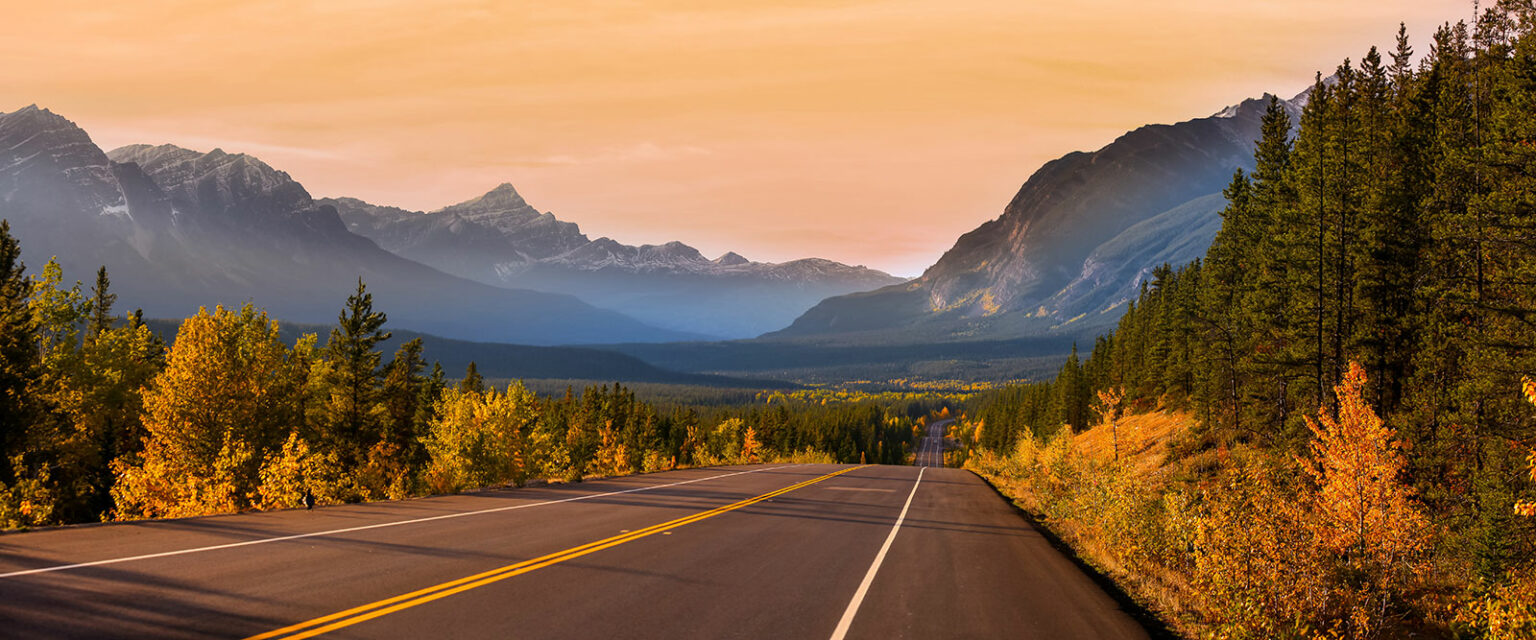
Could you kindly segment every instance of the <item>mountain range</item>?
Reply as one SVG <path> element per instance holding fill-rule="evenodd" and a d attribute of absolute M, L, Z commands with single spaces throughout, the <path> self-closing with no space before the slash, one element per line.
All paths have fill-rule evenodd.
<path fill-rule="evenodd" d="M 1263 111 L 1274 98 L 1297 120 L 1308 93 L 1286 100 L 1266 96 L 1241 102 L 1208 117 L 1132 130 L 1097 151 L 1070 153 L 1039 168 L 998 216 L 964 235 L 920 277 L 907 283 L 877 271 L 813 259 L 778 264 L 754 263 L 732 252 L 711 260 L 683 243 L 635 246 L 585 235 L 577 225 L 531 207 L 509 183 L 468 201 L 427 213 L 377 205 L 351 198 L 314 199 L 292 178 L 249 156 L 141 144 L 103 153 L 73 123 L 34 107 L 0 117 L 0 213 L 11 219 L 33 261 L 47 251 L 75 261 L 76 274 L 106 262 L 117 280 L 140 284 L 123 300 L 183 315 L 196 302 L 256 300 L 286 319 L 325 323 L 361 274 L 400 326 L 462 339 L 540 344 L 597 343 L 679 371 L 808 378 L 835 365 L 839 377 L 877 370 L 882 376 L 967 377 L 983 369 L 989 379 L 1031 374 L 1057 350 L 1110 328 L 1156 267 L 1201 258 L 1221 224 L 1222 190 L 1237 169 L 1250 169 Z M 704 337 L 741 337 L 778 328 L 753 341 L 699 342 Z"/>
<path fill-rule="evenodd" d="M 1220 227 L 1223 192 L 1237 169 L 1251 170 L 1262 118 L 1271 95 L 1233 105 L 1209 117 L 1168 125 L 1148 125 L 1127 133 L 1095 152 L 1073 152 L 1043 165 L 1024 184 L 1000 216 L 963 235 L 923 276 L 904 284 L 827 299 L 769 338 L 838 337 L 845 341 L 919 342 L 1049 335 L 1091 336 L 1113 325 L 1155 267 L 1164 263 L 1179 265 L 1202 257 Z M 1297 120 L 1307 92 L 1289 100 L 1276 99 Z"/>
<path fill-rule="evenodd" d="M 204 153 L 169 145 L 133 145 L 105 152 L 74 122 L 36 105 L 0 115 L 0 212 L 22 243 L 24 260 L 35 270 L 56 255 L 68 280 L 90 280 L 97 266 L 106 265 L 123 304 L 141 308 L 152 317 L 185 317 L 201 306 L 254 302 L 275 317 L 294 322 L 325 323 L 334 319 L 359 278 L 366 281 L 379 309 L 389 314 L 393 325 L 456 339 L 540 345 L 693 340 L 730 334 L 662 328 L 611 309 L 617 304 L 592 304 L 549 285 L 542 291 L 517 286 L 511 274 L 488 285 L 399 255 L 350 230 L 337 205 L 355 217 L 360 200 L 317 200 L 291 176 L 249 155 L 214 150 Z M 537 213 L 527 226 L 501 201 L 522 200 L 506 186 L 439 216 L 418 215 L 429 237 L 441 230 L 450 241 L 439 254 L 464 256 L 466 264 L 445 263 L 452 271 L 467 272 L 479 240 L 517 238 L 523 247 L 558 247 L 565 241 L 589 255 L 609 245 L 619 254 L 629 249 L 605 239 L 589 243 L 574 226 Z M 827 270 L 800 269 L 801 278 L 769 291 L 724 287 L 759 306 L 777 306 L 780 313 L 797 313 L 820 299 L 824 288 L 840 293 L 854 290 L 855 284 L 826 284 L 832 281 L 868 282 L 872 288 L 895 280 L 884 274 L 823 261 L 801 261 Z M 794 266 L 755 265 L 730 254 L 717 261 L 718 273 L 693 272 L 701 287 L 732 280 L 737 272 L 794 274 Z M 697 252 L 675 243 L 658 248 L 633 248 L 636 258 L 673 258 L 671 265 L 685 264 Z M 793 301 L 773 297 L 779 290 L 808 290 Z M 584 254 L 579 251 L 560 258 L 571 264 Z M 680 287 L 672 296 L 686 299 L 690 292 Z M 391 227 L 410 237 L 409 224 Z M 706 319 L 694 324 L 706 329 L 716 325 Z M 488 243 L 485 250 L 503 251 L 504 246 Z M 651 297 L 666 303 L 663 291 Z"/>
<path fill-rule="evenodd" d="M 384 249 L 459 276 L 492 285 L 565 293 L 663 328 L 721 338 L 747 338 L 783 328 L 804 311 L 827 297 L 882 287 L 905 281 L 873 269 L 814 258 L 778 263 L 753 262 L 732 251 L 712 260 L 681 241 L 633 247 L 606 237 L 590 240 L 577 225 L 531 207 L 511 184 L 503 184 L 480 197 L 428 213 L 370 204 L 353 198 L 338 198 L 319 201 L 335 207 L 351 231 L 374 240 Z"/>

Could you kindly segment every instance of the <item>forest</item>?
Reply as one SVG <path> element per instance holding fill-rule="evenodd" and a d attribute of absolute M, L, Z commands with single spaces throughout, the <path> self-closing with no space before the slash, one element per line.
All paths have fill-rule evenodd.
<path fill-rule="evenodd" d="M 1203 261 L 1153 272 L 1111 336 L 1099 337 L 1085 363 L 1073 356 L 1055 382 L 1011 388 L 977 397 L 957 434 L 973 469 L 1016 486 L 1028 506 L 1073 534 L 1068 537 L 1189 634 L 1237 638 L 1316 637 L 1536 637 L 1536 490 L 1536 117 L 1536 14 L 1527 3 L 1502 2 L 1474 23 L 1442 26 L 1417 65 L 1405 28 L 1385 60 L 1375 48 L 1315 83 L 1297 124 L 1274 102 L 1266 113 L 1252 173 L 1237 172 L 1228 188 L 1222 228 Z M 1165 464 L 1150 474 L 1132 469 L 1117 454 L 1107 461 L 1090 461 L 1072 451 L 1073 437 L 1101 419 L 1109 429 L 1123 415 L 1189 411 L 1196 427 L 1168 444 Z"/>
<path fill-rule="evenodd" d="M 439 364 L 428 364 L 420 337 L 403 342 L 387 360 L 378 346 L 391 335 L 362 280 L 323 343 L 313 333 L 286 343 L 279 323 L 255 307 L 205 309 L 183 321 L 169 345 L 138 312 L 119 317 L 105 267 L 88 291 L 79 281 L 67 286 L 55 260 L 30 277 L 20 259 L 20 243 L 0 221 L 0 475 L 0 528 L 222 513 L 415 496 L 542 480 L 567 481 L 693 466 L 779 461 L 902 463 L 930 400 L 859 397 L 832 402 L 747 394 L 748 403 L 691 405 L 686 401 L 645 402 L 620 384 L 589 386 L 541 396 L 517 380 L 490 387 L 471 361 L 462 379 L 448 379 Z M 697 390 L 701 397 L 735 397 L 716 390 Z"/>

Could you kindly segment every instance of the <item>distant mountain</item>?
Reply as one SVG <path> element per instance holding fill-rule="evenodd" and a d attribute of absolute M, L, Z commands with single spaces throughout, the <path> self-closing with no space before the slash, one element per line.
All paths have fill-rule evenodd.
<path fill-rule="evenodd" d="M 574 223 L 562 221 L 529 205 L 510 184 L 503 184 L 478 198 L 428 213 L 370 204 L 353 198 L 337 198 L 318 201 L 335 207 L 351 231 L 375 240 L 382 248 L 460 276 L 489 284 L 571 294 L 597 306 L 616 310 L 656 326 L 725 338 L 751 337 L 783 327 L 823 298 L 895 284 L 903 280 L 875 270 L 814 258 L 776 264 L 753 262 L 733 252 L 712 260 L 680 241 L 657 245 L 629 246 L 606 237 L 590 240 Z"/>
<path fill-rule="evenodd" d="M 770 339 L 842 335 L 844 340 L 912 341 L 989 339 L 1048 334 L 1089 335 L 1113 324 L 1153 268 L 1164 263 L 1180 264 L 1203 256 L 1220 225 L 1219 211 L 1226 205 L 1221 194 L 1236 169 L 1252 170 L 1252 153 L 1270 96 L 1241 102 L 1212 116 L 1170 125 L 1147 125 L 1126 134 L 1094 153 L 1076 152 L 1050 162 L 1033 174 L 999 217 L 966 234 L 923 275 L 910 283 L 824 300 Z M 1306 93 L 1283 104 L 1297 120 Z"/>
<path fill-rule="evenodd" d="M 378 308 L 388 313 L 392 324 L 456 338 L 537 344 L 611 342 L 618 335 L 641 341 L 676 340 L 689 335 L 655 328 L 614 312 L 597 309 L 569 296 L 497 288 L 455 277 L 380 249 L 373 241 L 349 232 L 333 207 L 316 203 L 299 183 L 255 158 L 216 150 L 205 154 L 170 146 L 131 146 L 106 154 L 74 122 L 35 106 L 0 115 L 0 216 L 9 220 L 34 274 L 49 256 L 58 256 L 68 279 L 90 280 L 98 266 L 107 265 L 122 306 L 143 308 L 151 316 L 184 317 L 199 307 L 252 301 L 285 321 L 332 323 L 359 276 L 368 282 Z"/>

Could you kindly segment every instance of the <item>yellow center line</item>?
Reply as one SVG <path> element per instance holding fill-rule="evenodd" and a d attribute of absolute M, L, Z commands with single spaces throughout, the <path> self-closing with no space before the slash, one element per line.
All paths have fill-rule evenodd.
<path fill-rule="evenodd" d="M 281 637 L 291 640 L 309 638 L 402 610 L 569 560 L 755 504 L 772 498 L 865 467 L 861 466 L 844 469 L 757 496 L 631 532 L 611 537 L 414 591 L 252 636 L 244 640 L 265 640 Z"/>

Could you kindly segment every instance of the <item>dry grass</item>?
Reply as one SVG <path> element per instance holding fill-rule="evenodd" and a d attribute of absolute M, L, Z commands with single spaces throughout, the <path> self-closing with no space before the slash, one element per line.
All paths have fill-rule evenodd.
<path fill-rule="evenodd" d="M 1110 423 L 1102 422 L 1073 437 L 1076 450 L 1095 462 L 1106 463 L 1113 461 L 1115 454 L 1114 442 L 1117 435 L 1119 442 L 1119 454 L 1124 464 L 1140 475 L 1153 475 L 1165 465 L 1169 442 L 1196 426 L 1193 414 L 1186 411 L 1155 411 L 1118 418 L 1112 430 Z"/>

